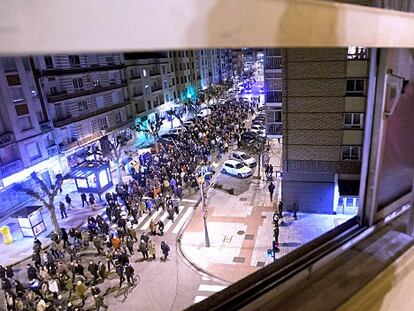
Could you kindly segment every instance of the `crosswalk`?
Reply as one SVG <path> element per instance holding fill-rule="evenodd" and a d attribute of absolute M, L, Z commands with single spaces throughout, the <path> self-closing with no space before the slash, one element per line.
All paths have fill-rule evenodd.
<path fill-rule="evenodd" d="M 223 285 L 219 285 L 210 280 L 208 277 L 203 276 L 202 279 L 202 283 L 199 285 L 197 294 L 194 298 L 193 303 L 197 303 L 207 298 L 211 295 L 222 290 L 226 288 L 228 286 Z"/>
<path fill-rule="evenodd" d="M 151 214 L 145 214 L 138 219 L 138 223 L 133 225 L 133 228 L 139 231 L 147 231 L 152 219 L 156 224 L 160 219 L 164 224 L 164 234 L 170 233 L 174 234 L 178 234 L 184 225 L 194 212 L 193 206 L 188 206 L 180 205 L 179 208 L 179 214 L 174 214 L 174 221 L 168 218 L 168 214 L 167 210 L 160 209 L 155 211 Z M 108 221 L 108 218 L 106 214 L 101 215 L 105 221 Z M 110 228 L 114 229 L 117 228 L 117 224 L 113 223 Z M 129 217 L 130 222 L 133 217 Z M 126 219 L 126 212 L 124 216 Z"/>

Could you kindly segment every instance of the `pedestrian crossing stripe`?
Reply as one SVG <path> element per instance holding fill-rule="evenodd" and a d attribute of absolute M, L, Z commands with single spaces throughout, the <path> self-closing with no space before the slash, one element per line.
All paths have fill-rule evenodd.
<path fill-rule="evenodd" d="M 144 231 L 148 229 L 151 221 L 157 222 L 157 218 L 165 223 L 164 232 L 168 232 L 169 229 L 174 228 L 172 233 L 177 234 L 183 226 L 187 219 L 191 216 L 193 209 L 187 206 L 187 209 L 183 214 L 183 212 L 186 208 L 183 204 L 179 208 L 179 215 L 175 215 L 175 222 L 167 218 L 169 216 L 167 210 L 160 209 L 155 211 L 153 214 L 147 214 L 142 216 L 138 218 L 137 224 L 133 224 L 132 227 L 133 229 L 140 230 Z M 115 229 L 119 226 L 115 223 L 109 226 L 113 229 Z M 108 218 L 106 214 L 105 214 L 101 216 L 108 222 Z"/>
<path fill-rule="evenodd" d="M 196 296 L 194 299 L 194 303 L 197 303 L 209 297 L 205 296 Z"/>
<path fill-rule="evenodd" d="M 141 228 L 141 230 L 147 230 L 149 227 L 151 220 L 155 220 L 156 217 L 160 214 L 161 210 L 158 210 L 154 212 L 150 217 L 144 224 Z"/>
<path fill-rule="evenodd" d="M 198 291 L 205 292 L 218 292 L 225 289 L 227 286 L 220 285 L 216 285 L 200 284 L 198 290 Z"/>
<path fill-rule="evenodd" d="M 185 222 L 191 214 L 192 213 L 192 209 L 190 208 L 189 207 L 181 218 L 176 226 L 173 230 L 172 233 L 177 234 L 180 230 L 184 224 Z"/>

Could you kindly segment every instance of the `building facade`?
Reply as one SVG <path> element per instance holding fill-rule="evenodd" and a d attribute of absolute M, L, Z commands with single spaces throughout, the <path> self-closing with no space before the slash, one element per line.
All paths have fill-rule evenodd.
<path fill-rule="evenodd" d="M 281 49 L 264 49 L 264 80 L 265 102 L 266 119 L 265 123 L 266 127 L 266 134 L 268 138 L 282 138 L 282 82 Z"/>
<path fill-rule="evenodd" d="M 362 155 L 363 135 L 369 63 L 366 49 L 354 47 L 347 49 L 287 49 L 282 52 L 282 94 L 283 160 L 282 197 L 287 207 L 297 203 L 301 211 L 310 211 L 328 213 L 355 213 L 358 201 L 359 178 Z"/>

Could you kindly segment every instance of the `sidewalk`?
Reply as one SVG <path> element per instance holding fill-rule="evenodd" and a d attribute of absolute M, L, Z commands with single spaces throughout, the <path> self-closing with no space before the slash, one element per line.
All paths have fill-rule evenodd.
<path fill-rule="evenodd" d="M 211 247 L 204 247 L 204 228 L 200 205 L 193 218 L 183 233 L 180 245 L 182 252 L 190 262 L 218 278 L 230 282 L 235 282 L 270 263 L 274 260 L 267 255 L 267 250 L 272 247 L 273 231 L 272 216 L 279 198 L 280 180 L 276 180 L 276 188 L 273 202 L 271 203 L 266 181 L 256 179 L 238 180 L 226 175 L 221 174 L 218 178 L 218 187 L 209 190 L 207 205 L 208 214 L 207 221 Z M 281 251 L 276 257 L 279 258 L 287 253 L 347 220 L 347 216 L 338 215 L 298 214 L 298 220 L 294 222 L 292 214 L 285 213 L 284 224 L 280 226 L 279 242 Z M 273 141 L 270 154 L 270 161 L 276 170 L 280 166 L 281 154 L 281 145 Z"/>
<path fill-rule="evenodd" d="M 68 229 L 74 227 L 79 227 L 84 223 L 89 216 L 94 216 L 104 212 L 104 208 L 100 203 L 97 195 L 95 195 L 97 206 L 94 211 L 89 207 L 82 208 L 80 193 L 77 192 L 74 180 L 71 179 L 64 182 L 62 188 L 62 194 L 58 194 L 55 199 L 56 212 L 59 224 L 64 228 Z M 16 218 L 9 217 L 0 221 L 0 226 L 9 226 L 13 239 L 13 244 L 4 244 L 2 236 L 0 234 L 0 253 L 8 253 L 7 258 L 2 256 L 0 264 L 5 265 L 10 265 L 32 256 L 33 239 L 29 237 L 23 237 Z M 44 207 L 41 212 L 47 229 L 38 236 L 39 240 L 46 246 L 50 244 L 50 235 L 53 229 L 48 210 Z M 66 209 L 68 217 L 62 220 L 60 215 L 59 202 L 62 201 L 66 206 L 65 197 L 66 193 L 70 195 L 74 209 Z M 167 133 L 171 128 L 171 122 L 165 121 L 160 130 L 160 135 Z M 32 200 L 21 206 L 42 206 L 42 203 L 36 200 Z M 116 170 L 111 172 L 114 185 L 118 182 L 118 176 Z M 177 118 L 173 118 L 173 126 L 176 127 L 182 125 Z M 124 148 L 127 150 L 135 145 L 136 141 L 132 141 Z M 131 180 L 130 176 L 123 174 L 123 181 Z M 185 114 L 182 120 L 184 121 L 192 115 L 190 114 Z M 115 191 L 113 186 L 107 191 L 111 192 Z M 104 201 L 105 192 L 102 196 L 102 204 Z"/>

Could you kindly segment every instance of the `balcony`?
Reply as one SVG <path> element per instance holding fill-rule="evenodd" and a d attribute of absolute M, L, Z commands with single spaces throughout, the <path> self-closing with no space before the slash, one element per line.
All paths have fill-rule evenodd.
<path fill-rule="evenodd" d="M 156 86 L 158 87 L 153 87 L 152 89 L 152 93 L 156 93 L 160 91 L 162 91 L 163 87 L 162 89 L 162 86 Z"/>
<path fill-rule="evenodd" d="M 0 134 L 0 147 L 11 143 L 15 141 L 13 133 L 3 133 L 5 134 Z"/>
<path fill-rule="evenodd" d="M 58 154 L 60 151 L 59 146 L 57 145 L 54 145 L 50 146 L 46 148 L 48 153 L 49 157 L 51 157 Z"/>
<path fill-rule="evenodd" d="M 50 76 L 58 76 L 72 74 L 76 74 L 90 72 L 106 71 L 125 68 L 125 64 L 110 64 L 106 65 L 102 64 L 103 65 L 93 65 L 89 67 L 57 68 L 43 69 L 45 70 L 38 70 L 38 74 L 41 76 L 45 77 Z"/>
<path fill-rule="evenodd" d="M 74 98 L 84 96 L 95 94 L 120 88 L 126 87 L 128 83 L 119 83 L 121 84 L 117 84 L 105 86 L 100 86 L 87 90 L 79 90 L 72 93 L 68 93 L 67 91 L 60 92 L 56 94 L 53 94 L 47 95 L 48 102 L 51 103 L 57 102 Z"/>
<path fill-rule="evenodd" d="M 264 69 L 267 70 L 275 70 L 280 71 L 281 69 L 281 57 L 279 56 L 266 56 L 265 59 Z"/>
<path fill-rule="evenodd" d="M 16 161 L 0 166 L 0 177 L 3 178 L 14 174 L 24 169 L 24 165 L 22 160 L 16 160 Z"/>
<path fill-rule="evenodd" d="M 56 120 L 53 122 L 55 127 L 60 127 L 89 118 L 115 109 L 121 108 L 131 103 L 129 101 L 125 101 L 120 103 L 105 107 L 101 109 L 94 110 L 88 111 L 88 112 L 78 116 L 74 117 L 69 117 L 65 119 L 61 120 Z"/>
<path fill-rule="evenodd" d="M 282 135 L 282 123 L 278 122 L 279 123 L 267 123 L 266 126 L 266 135 L 273 136 L 273 135 L 280 136 Z"/>
<path fill-rule="evenodd" d="M 51 122 L 49 121 L 44 121 L 46 122 L 39 123 L 41 131 L 42 133 L 47 132 L 53 130 L 53 127 Z"/>

